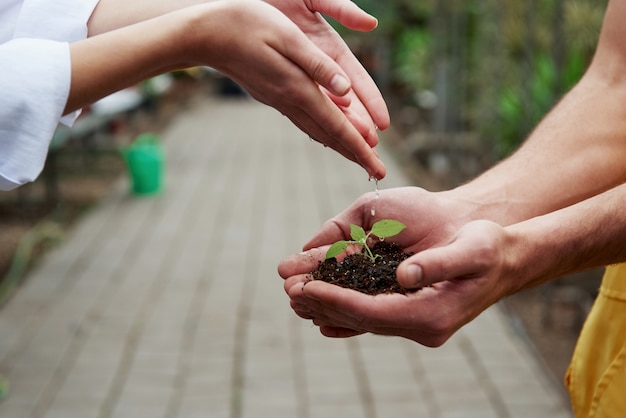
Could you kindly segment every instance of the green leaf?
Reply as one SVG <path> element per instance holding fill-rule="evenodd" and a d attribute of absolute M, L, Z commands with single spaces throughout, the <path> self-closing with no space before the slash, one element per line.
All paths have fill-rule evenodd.
<path fill-rule="evenodd" d="M 350 241 L 339 241 L 333 244 L 332 244 L 330 248 L 328 249 L 326 253 L 325 258 L 328 259 L 335 257 L 345 251 L 347 247 L 350 243 Z"/>
<path fill-rule="evenodd" d="M 407 227 L 406 225 L 398 221 L 392 220 L 382 220 L 373 224 L 371 231 L 371 235 L 372 234 L 380 238 L 385 238 L 393 236 L 398 234 Z"/>
<path fill-rule="evenodd" d="M 367 237 L 367 236 L 363 228 L 354 224 L 350 224 L 350 230 L 351 230 L 350 234 L 353 240 L 357 242 L 357 243 L 361 245 L 365 245 Z"/>

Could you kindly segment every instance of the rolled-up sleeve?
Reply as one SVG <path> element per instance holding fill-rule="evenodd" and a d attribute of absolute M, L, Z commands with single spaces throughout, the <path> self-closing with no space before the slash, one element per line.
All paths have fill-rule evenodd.
<path fill-rule="evenodd" d="M 79 113 L 62 116 L 69 93 L 71 80 L 71 60 L 68 43 L 87 38 L 87 22 L 98 0 L 25 0 L 17 18 L 13 38 L 0 45 L 0 66 L 2 73 L 0 80 L 0 173 L 0 189 L 9 190 L 36 179 L 43 168 L 51 139 L 59 122 L 71 125 Z"/>

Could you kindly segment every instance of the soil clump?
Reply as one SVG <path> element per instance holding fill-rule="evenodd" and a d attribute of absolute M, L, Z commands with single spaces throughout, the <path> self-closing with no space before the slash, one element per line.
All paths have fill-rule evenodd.
<path fill-rule="evenodd" d="M 396 269 L 401 262 L 414 253 L 405 253 L 399 245 L 393 242 L 379 241 L 374 245 L 372 250 L 377 258 L 373 261 L 365 254 L 365 249 L 360 253 L 348 255 L 341 263 L 334 257 L 325 260 L 319 264 L 318 268 L 311 273 L 315 281 L 319 280 L 372 295 L 384 293 L 398 293 L 405 294 L 412 291 L 401 287 L 396 280 Z"/>

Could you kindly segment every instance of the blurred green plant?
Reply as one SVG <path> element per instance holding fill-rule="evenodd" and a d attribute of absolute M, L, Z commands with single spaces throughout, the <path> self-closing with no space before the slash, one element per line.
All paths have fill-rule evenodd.
<path fill-rule="evenodd" d="M 393 52 L 394 66 L 394 74 L 401 83 L 412 86 L 416 90 L 425 89 L 430 87 L 432 77 L 428 70 L 432 57 L 432 38 L 430 32 L 423 28 L 410 28 L 400 33 Z"/>
<path fill-rule="evenodd" d="M 502 157 L 514 150 L 524 139 L 538 121 L 582 76 L 593 55 L 607 0 L 539 0 L 535 2 L 503 2 L 499 0 L 428 0 L 416 2 L 412 0 L 355 0 L 357 4 L 379 19 L 379 26 L 373 33 L 364 35 L 369 42 L 378 42 L 383 38 L 390 49 L 388 53 L 391 83 L 402 86 L 408 97 L 414 97 L 422 90 L 438 91 L 436 83 L 441 83 L 441 62 L 445 63 L 445 88 L 439 90 L 439 102 L 445 111 L 459 113 L 445 119 L 455 123 L 449 130 L 468 130 L 479 134 L 485 144 L 497 150 L 497 156 Z"/>
<path fill-rule="evenodd" d="M 9 392 L 9 384 L 8 380 L 1 375 L 0 376 L 0 401 L 1 401 L 5 398 L 6 398 Z"/>
<path fill-rule="evenodd" d="M 525 137 L 529 132 L 553 106 L 563 92 L 569 90 L 582 76 L 586 68 L 586 60 L 580 51 L 575 50 L 570 53 L 560 74 L 557 70 L 554 57 L 545 54 L 537 58 L 535 67 L 532 72 L 533 76 L 530 85 L 526 90 L 527 96 L 522 86 L 513 86 L 503 90 L 497 104 L 497 113 L 498 121 L 495 132 L 499 132 L 499 140 L 496 144 L 497 154 L 501 157 L 510 154 L 520 144 L 520 139 Z M 528 95 L 528 104 L 523 103 Z"/>

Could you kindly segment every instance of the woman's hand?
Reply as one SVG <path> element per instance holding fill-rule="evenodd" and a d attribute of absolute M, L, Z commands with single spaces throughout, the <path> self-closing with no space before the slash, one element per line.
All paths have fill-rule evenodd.
<path fill-rule="evenodd" d="M 384 165 L 372 147 L 374 143 L 372 122 L 367 112 L 358 110 L 358 101 L 347 96 L 351 89 L 350 77 L 333 58 L 321 49 L 291 20 L 275 7 L 257 0 L 218 0 L 187 7 L 160 15 L 153 11 L 144 15 L 157 14 L 156 17 L 107 31 L 103 29 L 112 23 L 106 17 L 117 0 L 109 0 L 96 8 L 89 30 L 97 35 L 71 45 L 72 67 L 72 89 L 65 112 L 79 108 L 115 91 L 157 74 L 191 66 L 202 65 L 216 68 L 237 82 L 259 101 L 277 109 L 312 138 L 364 167 L 369 175 L 381 179 L 386 174 Z M 309 10 L 294 9 L 293 15 L 322 18 Z M 329 47 L 339 59 L 345 60 L 345 51 L 341 52 L 335 47 Z M 325 22 L 307 23 L 308 28 L 324 28 Z M 327 40 L 331 33 L 318 30 L 318 36 Z"/>
<path fill-rule="evenodd" d="M 385 130 L 390 123 L 388 111 L 384 100 L 378 88 L 368 73 L 354 55 L 343 40 L 320 14 L 330 17 L 349 29 L 365 32 L 374 30 L 378 23 L 376 18 L 366 13 L 350 0 L 265 0 L 286 14 L 318 47 L 339 64 L 348 76 L 352 84 L 352 91 L 348 93 L 350 106 L 350 110 L 365 120 L 371 119 L 375 126 L 368 125 L 368 128 Z M 378 140 L 375 130 L 365 132 L 364 137 L 373 148 Z"/>
<path fill-rule="evenodd" d="M 199 31 L 206 29 L 213 35 L 199 37 L 197 57 L 235 80 L 256 99 L 277 109 L 315 140 L 335 150 L 364 167 L 370 176 L 381 178 L 385 176 L 385 168 L 370 144 L 363 139 L 369 136 L 371 141 L 372 124 L 367 113 L 360 114 L 352 108 L 359 102 L 352 101 L 341 109 L 321 90 L 320 86 L 336 96 L 344 96 L 351 91 L 350 78 L 338 63 L 312 42 L 298 27 L 295 23 L 275 8 L 263 2 L 237 0 L 213 3 L 219 10 L 219 20 L 197 18 L 192 27 Z"/>

